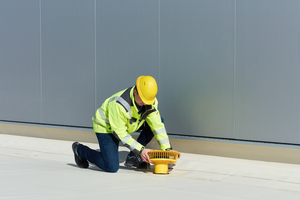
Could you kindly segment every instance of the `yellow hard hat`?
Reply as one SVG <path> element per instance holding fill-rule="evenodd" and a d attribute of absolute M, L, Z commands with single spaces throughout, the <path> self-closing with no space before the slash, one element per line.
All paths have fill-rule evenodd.
<path fill-rule="evenodd" d="M 136 84 L 137 90 L 141 99 L 144 103 L 148 105 L 152 105 L 155 101 L 155 97 L 157 93 L 157 84 L 154 78 L 150 76 L 141 76 L 137 78 Z"/>

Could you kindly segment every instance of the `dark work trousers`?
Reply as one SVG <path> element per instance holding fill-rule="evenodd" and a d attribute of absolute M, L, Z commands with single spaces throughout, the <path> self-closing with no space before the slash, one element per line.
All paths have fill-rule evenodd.
<path fill-rule="evenodd" d="M 119 168 L 119 152 L 118 154 L 119 141 L 113 134 L 101 133 L 96 133 L 100 148 L 100 152 L 92 149 L 84 145 L 80 144 L 77 149 L 77 153 L 83 158 L 87 159 L 89 162 L 94 164 L 103 170 L 107 172 L 117 172 Z M 154 136 L 148 124 L 145 122 L 139 130 L 141 131 L 141 132 L 137 140 L 138 142 L 144 146 L 145 146 L 151 141 Z M 129 155 L 134 155 L 134 153 L 130 151 Z"/>

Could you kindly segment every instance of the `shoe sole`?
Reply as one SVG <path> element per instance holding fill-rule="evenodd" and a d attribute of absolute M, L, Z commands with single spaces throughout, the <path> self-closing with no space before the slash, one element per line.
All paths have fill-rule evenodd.
<path fill-rule="evenodd" d="M 125 161 L 124 166 L 129 167 L 135 167 L 134 164 L 126 163 Z"/>
<path fill-rule="evenodd" d="M 130 168 L 134 168 L 144 170 L 150 169 L 150 165 L 149 167 L 147 166 L 146 168 L 142 167 L 138 167 L 133 164 L 128 163 L 124 163 L 124 166 Z"/>

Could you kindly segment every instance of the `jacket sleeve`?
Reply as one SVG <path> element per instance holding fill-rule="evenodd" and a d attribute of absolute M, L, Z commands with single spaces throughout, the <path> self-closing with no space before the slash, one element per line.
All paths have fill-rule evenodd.
<path fill-rule="evenodd" d="M 154 135 L 160 146 L 161 150 L 168 150 L 172 149 L 164 124 L 161 120 L 160 112 L 157 110 L 156 111 L 152 113 L 147 116 L 146 121 L 150 127 L 153 132 Z"/>
<path fill-rule="evenodd" d="M 129 115 L 124 108 L 120 105 L 114 102 L 111 102 L 108 106 L 108 118 L 113 134 L 122 144 L 128 148 L 134 153 L 137 155 L 140 155 L 144 148 L 144 146 L 137 142 L 127 131 L 127 129 L 126 124 L 129 119 Z"/>

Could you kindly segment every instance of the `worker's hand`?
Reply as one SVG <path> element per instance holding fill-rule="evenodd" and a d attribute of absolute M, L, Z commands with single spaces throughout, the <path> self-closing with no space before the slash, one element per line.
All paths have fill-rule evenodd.
<path fill-rule="evenodd" d="M 154 151 L 151 149 L 147 149 L 145 148 L 140 155 L 143 160 L 148 163 L 152 162 L 149 157 L 148 154 L 149 151 Z"/>

